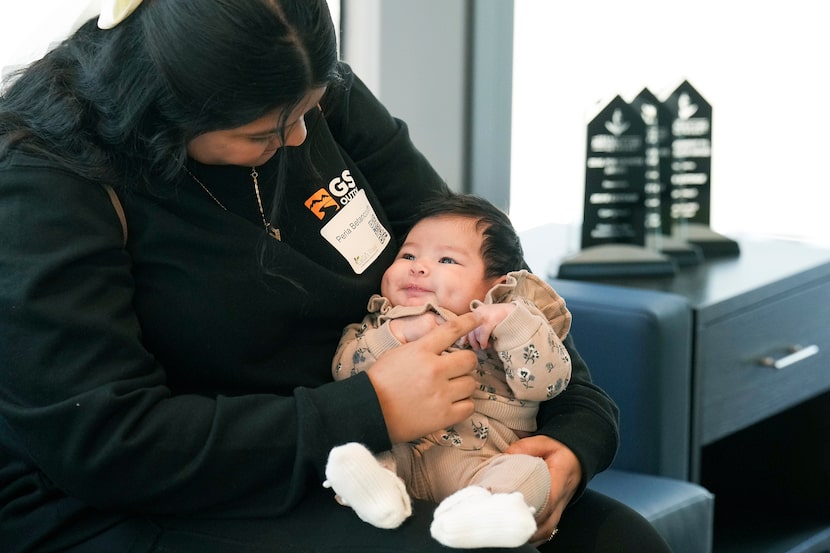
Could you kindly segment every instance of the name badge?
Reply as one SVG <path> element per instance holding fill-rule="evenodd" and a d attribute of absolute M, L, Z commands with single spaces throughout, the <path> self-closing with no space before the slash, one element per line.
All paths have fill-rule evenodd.
<path fill-rule="evenodd" d="M 380 255 L 390 240 L 390 234 L 381 224 L 367 198 L 364 190 L 360 190 L 337 214 L 334 218 L 321 229 L 321 234 L 349 263 L 356 274 L 362 274 Z"/>

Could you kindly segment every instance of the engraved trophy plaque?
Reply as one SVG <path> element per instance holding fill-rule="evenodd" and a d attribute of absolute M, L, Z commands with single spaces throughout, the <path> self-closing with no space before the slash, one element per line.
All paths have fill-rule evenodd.
<path fill-rule="evenodd" d="M 646 246 L 671 258 L 680 266 L 693 265 L 702 262 L 703 256 L 700 248 L 681 240 L 672 237 L 671 198 L 672 161 L 671 134 L 672 114 L 648 88 L 644 88 L 631 102 L 631 106 L 639 113 L 645 125 L 645 220 Z"/>
<path fill-rule="evenodd" d="M 645 123 L 638 113 L 618 95 L 605 105 L 587 125 L 585 191 L 580 253 L 563 260 L 559 268 L 558 277 L 572 279 L 605 277 L 660 276 L 674 275 L 676 269 L 675 264 L 662 254 L 646 248 L 645 155 Z"/>
<path fill-rule="evenodd" d="M 712 231 L 710 226 L 711 180 L 712 107 L 688 81 L 683 81 L 662 103 L 671 114 L 671 198 L 669 215 L 672 226 L 671 235 L 679 240 L 687 242 L 700 248 L 704 257 L 737 255 L 740 251 L 737 242 Z"/>

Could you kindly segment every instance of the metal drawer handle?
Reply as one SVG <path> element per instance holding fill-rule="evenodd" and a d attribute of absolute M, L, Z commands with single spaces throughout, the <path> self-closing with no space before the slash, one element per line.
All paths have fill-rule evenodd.
<path fill-rule="evenodd" d="M 811 345 L 804 347 L 797 345 L 793 345 L 788 348 L 792 353 L 779 359 L 771 357 L 764 357 L 758 361 L 763 366 L 778 369 L 783 369 L 789 366 L 819 353 L 819 347 L 816 345 Z"/>

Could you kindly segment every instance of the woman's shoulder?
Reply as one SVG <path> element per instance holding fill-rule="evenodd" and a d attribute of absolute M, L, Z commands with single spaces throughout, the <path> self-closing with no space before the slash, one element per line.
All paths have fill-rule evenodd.
<path fill-rule="evenodd" d="M 90 203 L 90 196 L 99 196 L 106 198 L 105 188 L 100 184 L 89 180 L 74 172 L 72 168 L 41 155 L 17 150 L 12 150 L 0 160 L 0 201 L 5 209 L 11 204 L 26 206 L 47 212 L 56 211 L 68 211 L 70 207 L 74 209 L 80 204 Z"/>
<path fill-rule="evenodd" d="M 52 175 L 56 178 L 88 182 L 70 167 L 62 163 L 49 159 L 46 155 L 26 151 L 19 148 L 11 148 L 0 160 L 0 171 L 3 175 L 2 182 L 12 179 L 24 178 L 36 175 L 45 176 Z"/>
<path fill-rule="evenodd" d="M 107 191 L 102 184 L 91 181 L 73 172 L 71 168 L 34 153 L 12 150 L 0 160 L 0 228 L 2 233 L 8 237 L 7 231 L 13 230 L 15 235 L 20 235 L 20 229 L 28 229 L 30 236 L 47 231 L 52 234 L 92 232 L 104 232 L 115 223 L 120 234 L 120 224 Z"/>

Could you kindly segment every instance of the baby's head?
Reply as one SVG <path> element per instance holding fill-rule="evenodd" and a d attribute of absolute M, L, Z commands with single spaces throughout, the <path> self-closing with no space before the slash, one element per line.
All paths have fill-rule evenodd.
<path fill-rule="evenodd" d="M 506 273 L 523 268 L 523 254 L 519 239 L 507 215 L 486 200 L 472 195 L 449 194 L 425 204 L 419 214 L 420 218 L 408 234 L 395 260 L 384 275 L 380 292 L 395 305 L 419 305 L 429 302 L 461 314 L 469 311 L 469 304 L 474 299 L 481 299 L 492 286 L 504 280 Z"/>

